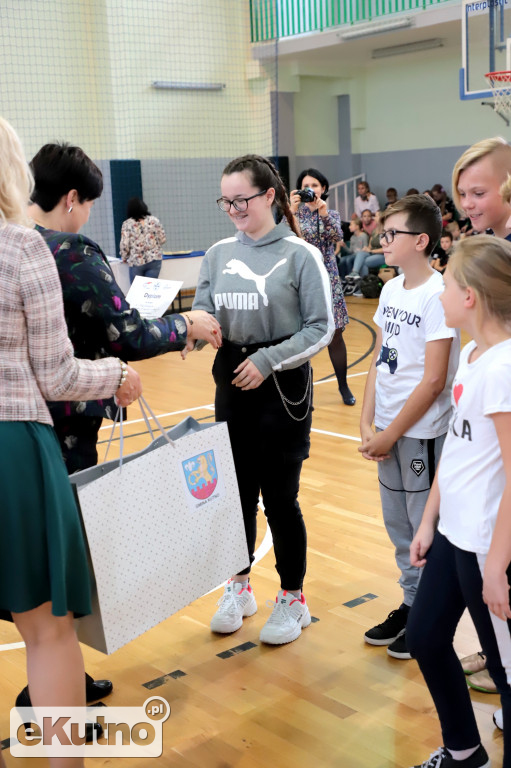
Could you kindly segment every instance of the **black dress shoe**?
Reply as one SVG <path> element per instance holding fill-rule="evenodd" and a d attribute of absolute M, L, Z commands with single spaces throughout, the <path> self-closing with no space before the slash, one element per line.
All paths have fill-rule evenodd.
<path fill-rule="evenodd" d="M 94 732 L 96 732 L 96 739 L 100 739 L 103 734 L 104 730 L 101 724 L 97 723 L 87 722 L 86 725 L 85 735 L 86 743 L 92 743 L 94 740 Z M 26 707 L 30 708 L 32 707 L 27 685 L 16 698 L 16 708 Z M 25 731 L 28 733 L 32 726 L 30 722 L 24 722 Z M 102 704 L 101 704 L 95 706 L 105 706 L 107 705 Z M 102 682 L 110 682 L 108 681 L 99 681 Z"/>
<path fill-rule="evenodd" d="M 94 702 L 111 694 L 113 689 L 113 683 L 109 680 L 104 679 L 98 680 L 94 680 L 91 676 L 86 673 L 85 677 L 86 679 L 86 702 L 89 703 Z"/>
<path fill-rule="evenodd" d="M 111 694 L 113 687 L 113 683 L 108 680 L 94 680 L 90 675 L 86 674 L 86 700 L 87 704 L 97 701 Z M 32 707 L 28 687 L 27 685 L 16 698 L 16 707 Z"/>
<path fill-rule="evenodd" d="M 339 391 L 341 395 L 344 404 L 348 406 L 354 406 L 356 403 L 356 399 L 348 388 L 347 387 L 344 391 L 339 388 Z"/>

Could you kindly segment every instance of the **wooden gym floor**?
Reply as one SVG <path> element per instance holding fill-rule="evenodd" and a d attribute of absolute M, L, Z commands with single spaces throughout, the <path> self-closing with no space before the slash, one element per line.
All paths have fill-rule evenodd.
<path fill-rule="evenodd" d="M 114 692 L 105 702 L 112 706 L 139 706 L 152 694 L 164 697 L 171 704 L 171 715 L 163 727 L 163 756 L 149 760 L 129 759 L 132 768 L 167 766 L 171 768 L 340 768 L 407 768 L 426 759 L 442 742 L 432 702 L 415 661 L 401 661 L 390 658 L 385 649 L 364 644 L 363 631 L 384 619 L 402 601 L 392 547 L 382 524 L 375 463 L 365 461 L 357 452 L 360 407 L 374 338 L 372 321 L 376 300 L 348 298 L 351 321 L 345 334 L 348 350 L 350 386 L 358 401 L 353 409 L 342 405 L 326 350 L 314 359 L 315 402 L 311 456 L 302 471 L 300 500 L 308 531 L 308 570 L 304 589 L 314 621 L 293 644 L 276 647 L 259 645 L 259 631 L 271 611 L 265 600 L 274 600 L 278 586 L 272 549 L 254 566 L 251 581 L 259 608 L 235 635 L 212 636 L 208 626 L 221 590 L 203 597 L 109 657 L 83 646 L 87 671 L 95 677 L 114 680 Z M 135 364 L 143 379 L 145 397 L 167 427 L 187 416 L 213 420 L 212 352 L 209 348 L 182 361 L 178 353 Z M 9 711 L 19 690 L 26 682 L 24 648 L 8 648 L 20 638 L 13 626 L 0 621 L 0 659 L 3 683 L 0 693 L 0 738 L 9 735 Z M 493 728 L 491 715 L 499 706 L 498 696 L 471 692 L 483 740 L 496 765 L 502 758 L 502 735 Z M 137 405 L 129 408 L 128 452 L 144 447 L 149 439 Z M 464 617 L 455 644 L 460 656 L 480 650 L 470 621 Z M 12 758 L 7 747 L 3 751 L 8 767 L 39 768 L 45 760 Z M 126 762 L 117 758 L 87 760 L 91 768 Z M 260 515 L 258 545 L 266 531 L 264 515 Z M 156 680 L 151 691 L 142 686 Z"/>

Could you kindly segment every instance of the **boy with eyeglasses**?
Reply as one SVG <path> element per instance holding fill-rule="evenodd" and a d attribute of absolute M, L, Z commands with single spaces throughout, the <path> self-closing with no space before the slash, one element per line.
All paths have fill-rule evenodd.
<path fill-rule="evenodd" d="M 428 258 L 441 235 L 442 223 L 440 209 L 428 195 L 409 195 L 390 206 L 381 214 L 383 229 L 380 237 L 387 265 L 401 268 L 402 274 L 384 284 L 374 320 L 378 327 L 375 349 L 366 385 L 360 423 L 361 443 L 359 450 L 366 459 L 377 462 L 384 524 L 395 549 L 396 562 L 401 572 L 400 582 L 404 595 L 402 604 L 390 613 L 384 622 L 368 630 L 363 637 L 371 645 L 386 645 L 388 655 L 400 659 L 411 659 L 406 643 L 406 622 L 418 585 L 420 569 L 410 565 L 409 547 L 420 523 L 448 426 L 450 411 L 450 391 L 458 361 L 460 344 L 459 333 L 445 325 L 443 309 L 438 296 L 443 292 L 443 277 L 430 267 Z"/>

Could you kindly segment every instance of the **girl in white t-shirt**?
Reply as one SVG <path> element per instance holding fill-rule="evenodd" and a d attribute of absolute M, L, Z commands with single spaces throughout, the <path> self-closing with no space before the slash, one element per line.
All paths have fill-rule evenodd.
<path fill-rule="evenodd" d="M 453 648 L 453 640 L 457 625 L 465 609 L 469 610 L 485 655 L 488 669 L 501 695 L 504 736 L 504 768 L 511 767 L 511 615 L 509 591 L 511 578 L 511 243 L 496 237 L 480 235 L 463 240 L 454 251 L 444 275 L 446 289 L 441 297 L 447 326 L 463 328 L 474 339 L 463 349 L 453 387 L 451 420 L 441 459 L 420 526 L 410 548 L 411 565 L 425 567 L 407 623 L 407 639 L 410 652 L 417 660 L 434 701 L 441 724 L 444 745 L 422 764 L 422 768 L 486 768 L 491 763 L 481 743 L 462 666 Z"/>

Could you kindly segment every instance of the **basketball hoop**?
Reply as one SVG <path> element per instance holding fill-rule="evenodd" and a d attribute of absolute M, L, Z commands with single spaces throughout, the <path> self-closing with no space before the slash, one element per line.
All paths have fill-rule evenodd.
<path fill-rule="evenodd" d="M 494 99 L 494 110 L 508 119 L 511 115 L 511 71 L 488 72 L 485 76 L 491 88 Z"/>

